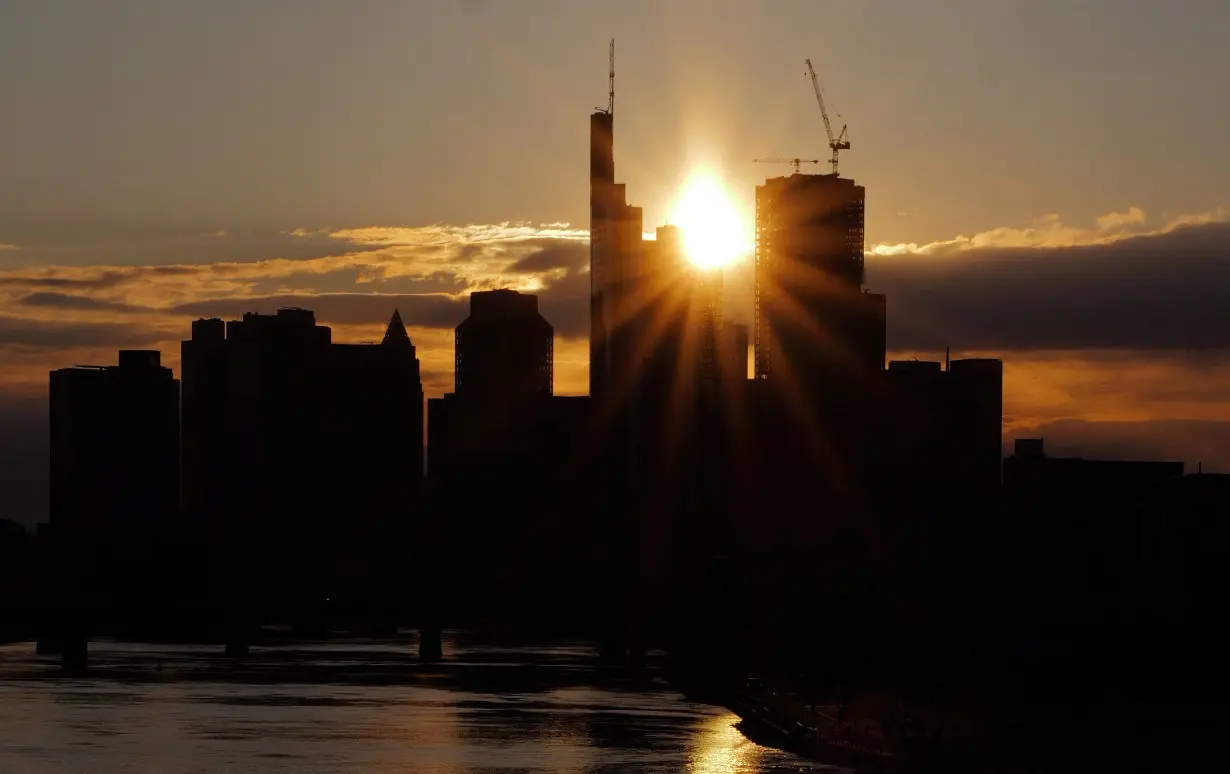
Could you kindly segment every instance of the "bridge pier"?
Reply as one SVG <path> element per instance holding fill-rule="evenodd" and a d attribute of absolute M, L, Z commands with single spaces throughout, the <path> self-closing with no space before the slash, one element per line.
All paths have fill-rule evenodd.
<path fill-rule="evenodd" d="M 40 656 L 59 656 L 62 670 L 66 673 L 83 673 L 88 667 L 88 637 L 89 625 L 80 611 L 73 609 L 61 611 L 48 618 L 36 641 L 36 654 Z"/>
<path fill-rule="evenodd" d="M 628 647 L 626 642 L 619 634 L 608 632 L 602 636 L 599 645 L 599 657 L 602 664 L 606 666 L 622 665 L 626 661 L 628 654 Z"/>
<path fill-rule="evenodd" d="M 79 674 L 85 672 L 88 668 L 88 638 L 83 634 L 74 632 L 66 635 L 61 642 L 61 667 L 64 672 L 70 674 Z"/>
<path fill-rule="evenodd" d="M 438 626 L 421 626 L 420 631 L 419 660 L 426 663 L 436 662 L 442 659 L 442 629 Z"/>
<path fill-rule="evenodd" d="M 37 639 L 36 646 L 36 654 L 42 656 L 61 655 L 63 651 L 63 642 L 61 638 L 57 636 L 44 634 Z"/>
<path fill-rule="evenodd" d="M 225 646 L 224 653 L 227 658 L 240 659 L 248 657 L 252 638 L 252 627 L 248 622 L 245 616 L 240 615 L 228 622 L 225 628 Z"/>

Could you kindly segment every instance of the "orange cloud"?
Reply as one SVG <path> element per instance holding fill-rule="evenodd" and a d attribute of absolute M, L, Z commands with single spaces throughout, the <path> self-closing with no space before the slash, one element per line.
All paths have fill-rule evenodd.
<path fill-rule="evenodd" d="M 1111 458 L 1168 459 L 1202 464 L 1207 472 L 1230 472 L 1230 407 L 1223 398 L 1230 390 L 1230 354 L 1221 351 L 1200 353 L 1167 351 L 1075 350 L 1070 351 L 952 352 L 953 357 L 1002 357 L 1004 361 L 1004 440 L 1009 446 L 1015 437 L 1045 437 L 1048 454 Z M 942 361 L 943 352 L 890 352 L 890 359 L 906 359 L 912 356 Z"/>
<path fill-rule="evenodd" d="M 551 244 L 584 242 L 588 232 L 568 228 L 560 222 L 538 226 L 505 223 L 496 225 L 389 227 L 335 230 L 327 234 L 339 241 L 339 254 L 307 259 L 273 258 L 255 261 L 145 266 L 92 265 L 88 266 L 44 266 L 0 271 L 0 301 L 13 301 L 26 293 L 50 290 L 82 294 L 98 301 L 154 309 L 166 309 L 183 304 L 221 298 L 231 299 L 262 295 L 284 289 L 269 285 L 272 281 L 350 273 L 353 284 L 371 285 L 398 279 L 425 279 L 445 273 L 455 277 L 462 286 L 455 292 L 501 287 L 530 291 L 543 288 L 543 274 L 507 271 L 510 267 Z M 319 236 L 319 232 L 298 229 L 291 236 Z M 356 251 L 345 246 L 380 246 L 384 249 Z"/>
<path fill-rule="evenodd" d="M 1230 388 L 1230 355 L 1222 351 L 1206 352 L 1118 350 L 1059 350 L 1055 351 L 970 352 L 952 353 L 952 357 L 1001 357 L 1004 361 L 1004 402 L 1005 434 L 1012 435 L 1028 434 L 1040 426 L 1070 419 L 1100 423 L 1126 423 L 1174 420 L 1197 422 L 1230 422 L 1230 406 L 1224 399 Z M 890 353 L 891 360 L 916 356 L 942 360 L 943 353 L 902 352 Z"/>
<path fill-rule="evenodd" d="M 1069 226 L 1055 213 L 1044 215 L 1025 228 L 999 227 L 970 236 L 960 235 L 953 238 L 920 245 L 916 243 L 878 244 L 865 251 L 870 256 L 893 256 L 909 254 L 944 255 L 975 249 L 1000 248 L 1047 248 L 1104 245 L 1131 238 L 1167 234 L 1186 226 L 1230 221 L 1230 211 L 1222 206 L 1210 211 L 1180 215 L 1155 228 L 1146 228 L 1147 214 L 1139 207 L 1131 206 L 1123 212 L 1112 212 L 1098 217 L 1092 227 Z"/>
<path fill-rule="evenodd" d="M 587 233 L 560 222 L 538 225 L 504 223 L 491 225 L 400 227 L 329 230 L 325 235 L 300 229 L 284 239 L 336 240 L 337 252 L 317 257 L 152 265 L 38 265 L 0 270 L 0 366 L 0 390 L 36 395 L 45 393 L 47 370 L 72 364 L 113 362 L 117 348 L 138 347 L 161 349 L 166 364 L 177 368 L 179 343 L 187 334 L 189 320 L 202 316 L 236 317 L 244 311 L 266 311 L 288 303 L 315 309 L 321 322 L 332 327 L 336 341 L 379 340 L 387 315 L 399 304 L 419 353 L 428 395 L 452 389 L 453 325 L 463 317 L 468 293 L 497 286 L 544 293 L 544 312 L 557 328 L 557 387 L 562 395 L 587 391 L 587 343 L 574 338 L 588 317 L 570 311 L 584 306 Z"/>
<path fill-rule="evenodd" d="M 449 245 L 465 245 L 489 242 L 510 242 L 531 239 L 551 239 L 588 240 L 588 231 L 570 228 L 570 224 L 558 223 L 537 225 L 504 222 L 499 224 L 485 225 L 472 224 L 464 226 L 435 225 L 422 227 L 369 227 L 333 230 L 327 233 L 330 237 L 351 242 L 355 244 L 401 246 Z"/>

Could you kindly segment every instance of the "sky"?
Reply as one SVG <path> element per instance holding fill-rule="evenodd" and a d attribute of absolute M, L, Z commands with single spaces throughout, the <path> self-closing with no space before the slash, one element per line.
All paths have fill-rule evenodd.
<path fill-rule="evenodd" d="M 621 2 L 570 0 L 399 2 L 392 0 L 7 0 L 0 7 L 0 483 L 0 514 L 29 523 L 46 517 L 46 371 L 75 363 L 114 363 L 117 348 L 158 347 L 173 368 L 191 319 L 296 305 L 312 308 L 338 341 L 376 340 L 394 307 L 401 309 L 420 354 L 429 396 L 451 387 L 452 332 L 473 289 L 507 286 L 537 292 L 557 334 L 556 391 L 585 393 L 588 112 L 607 101 L 607 40 L 617 38 L 616 166 L 648 229 L 668 222 L 683 183 L 702 170 L 723 182 L 750 233 L 755 185 L 790 168 L 751 161 L 763 157 L 825 158 L 828 142 L 802 60 L 813 60 L 836 124 L 850 127 L 840 171 L 867 187 L 868 283 L 888 296 L 892 356 L 992 355 L 1005 358 L 1005 436 L 1044 435 L 1050 449 L 1093 455 L 1165 457 L 1230 472 L 1230 303 L 1230 146 L 1223 141 L 1230 110 L 1219 81 L 1230 68 L 1230 5 L 1220 0 L 813 0 Z M 750 319 L 750 263 L 746 256 L 727 269 L 728 316 Z"/>

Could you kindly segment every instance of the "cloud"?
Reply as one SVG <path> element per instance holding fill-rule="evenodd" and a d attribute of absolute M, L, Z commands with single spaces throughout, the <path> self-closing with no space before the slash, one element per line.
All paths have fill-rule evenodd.
<path fill-rule="evenodd" d="M 272 312 L 279 308 L 295 306 L 312 309 L 323 324 L 374 324 L 387 322 L 394 308 L 399 310 L 406 325 L 414 327 L 452 329 L 469 314 L 469 294 L 430 293 L 410 294 L 358 293 L 296 293 L 203 301 L 179 305 L 164 311 L 187 317 L 237 317 L 246 312 Z M 586 336 L 588 332 L 588 274 L 573 271 L 554 278 L 547 278 L 535 292 L 539 299 L 540 312 L 555 328 L 558 335 L 569 337 Z"/>
<path fill-rule="evenodd" d="M 95 299 L 88 296 L 53 292 L 35 292 L 20 298 L 17 302 L 23 306 L 38 307 L 47 307 L 65 310 L 87 310 L 131 312 L 143 312 L 152 311 L 147 308 Z"/>
<path fill-rule="evenodd" d="M 1111 232 L 1124 229 L 1130 226 L 1146 223 L 1146 215 L 1139 207 L 1131 206 L 1124 213 L 1112 212 L 1099 217 L 1096 222 L 1099 232 Z"/>
<path fill-rule="evenodd" d="M 1080 229 L 1046 215 L 1024 228 L 1006 228 L 924 245 L 876 246 L 867 256 L 871 289 L 888 294 L 890 346 L 904 354 L 953 348 L 953 355 L 984 354 L 1005 357 L 1005 409 L 1011 434 L 1046 434 L 1061 449 L 1065 443 L 1103 455 L 1117 432 L 1141 441 L 1132 454 L 1225 461 L 1230 471 L 1230 451 L 1219 451 L 1230 416 L 1223 399 L 1230 385 L 1230 254 L 1230 227 L 1222 210 L 1184 215 L 1153 225 L 1143 211 L 1129 206 Z M 589 281 L 586 232 L 558 223 L 297 230 L 259 238 L 236 230 L 198 229 L 196 238 L 167 233 L 147 243 L 128 235 L 113 244 L 182 245 L 159 256 L 168 262 L 72 264 L 33 259 L 24 234 L 5 236 L 22 242 L 21 266 L 0 263 L 0 392 L 45 393 L 47 369 L 78 362 L 114 362 L 115 348 L 161 346 L 166 362 L 177 367 L 177 345 L 195 316 L 231 317 L 291 305 L 313 309 L 339 342 L 377 338 L 394 307 L 400 310 L 418 347 L 428 393 L 452 389 L 452 328 L 467 315 L 469 292 L 506 286 L 538 294 L 541 313 L 556 328 L 556 387 L 561 394 L 586 391 Z M 726 271 L 727 318 L 750 322 L 754 271 L 748 260 Z M 1159 445 L 1143 445 L 1151 426 L 1158 426 Z M 256 244 L 275 245 L 277 251 L 258 253 Z"/>
<path fill-rule="evenodd" d="M 1206 473 L 1230 473 L 1230 421 L 1210 421 L 1181 419 L 1127 422 L 1103 422 L 1074 419 L 1067 419 L 1043 424 L 1023 432 L 1012 433 L 1005 440 L 1005 454 L 1011 454 L 1013 439 L 1021 437 L 1040 437 L 1044 439 L 1046 454 L 1057 457 L 1076 456 L 1092 459 L 1140 460 L 1168 460 L 1185 462 L 1188 472 L 1195 472 L 1198 466 Z"/>
<path fill-rule="evenodd" d="M 16 251 L 22 249 L 18 245 L 6 243 L 0 243 L 0 251 Z"/>
<path fill-rule="evenodd" d="M 484 242 L 507 242 L 533 239 L 588 240 L 588 231 L 572 229 L 568 223 L 534 224 L 505 222 L 498 224 L 485 225 L 473 224 L 462 226 L 436 225 L 421 227 L 371 227 L 340 229 L 329 232 L 330 237 L 362 245 L 401 246 L 414 246 L 448 244 L 468 244 Z"/>
<path fill-rule="evenodd" d="M 1211 220 L 1202 224 L 1160 229 L 1149 234 L 1067 246 L 962 247 L 958 254 L 934 252 L 873 253 L 867 259 L 869 285 L 888 296 L 889 338 L 892 348 L 942 348 L 946 345 L 987 350 L 1081 349 L 1086 348 L 1171 349 L 1230 349 L 1230 224 Z M 1121 222 L 1136 222 L 1130 211 Z"/>
<path fill-rule="evenodd" d="M 295 307 L 310 308 L 322 324 L 347 324 L 352 325 L 386 323 L 395 309 L 399 310 L 405 324 L 412 327 L 453 328 L 468 314 L 468 297 L 439 294 L 393 294 L 333 293 L 329 294 L 300 294 L 213 300 L 186 304 L 171 308 L 170 312 L 188 317 L 213 317 L 236 318 L 247 312 L 271 313 L 282 307 Z"/>
<path fill-rule="evenodd" d="M 0 273 L 0 289 L 9 288 L 24 290 L 40 288 L 63 288 L 93 290 L 114 287 L 124 281 L 124 273 L 106 270 L 90 272 L 81 272 L 79 277 L 76 272 L 62 273 L 57 266 L 51 268 L 23 273 Z"/>
<path fill-rule="evenodd" d="M 0 507 L 0 518 L 11 518 L 29 526 L 47 518 L 49 506 L 49 460 L 48 409 L 46 396 L 17 396 L 0 393 L 0 466 L 0 491 L 5 492 Z"/>
<path fill-rule="evenodd" d="M 115 323 L 50 322 L 0 315 L 0 345 L 14 345 L 26 348 L 50 349 L 103 346 L 134 347 L 156 342 L 165 337 L 155 329 L 132 325 Z"/>
<path fill-rule="evenodd" d="M 589 334 L 589 293 L 590 289 L 588 272 L 583 272 L 575 269 L 559 277 L 548 281 L 543 288 L 536 293 L 539 297 L 539 309 L 543 317 L 554 326 L 557 335 L 574 338 L 583 337 L 587 339 Z"/>
<path fill-rule="evenodd" d="M 589 253 L 588 243 L 566 242 L 559 244 L 550 244 L 527 255 L 509 266 L 507 271 L 518 273 L 534 273 L 547 272 L 560 269 L 579 270 L 588 265 Z"/>
<path fill-rule="evenodd" d="M 5 292 L 23 294 L 49 289 L 89 291 L 89 295 L 99 301 L 160 309 L 212 299 L 255 297 L 305 287 L 320 292 L 359 290 L 384 291 L 388 282 L 427 282 L 456 291 L 497 287 L 534 290 L 544 283 L 529 271 L 509 272 L 509 268 L 533 254 L 562 244 L 584 244 L 587 234 L 558 223 L 537 226 L 521 224 L 371 228 L 334 230 L 325 235 L 296 229 L 288 239 L 327 240 L 334 248 L 330 254 L 309 258 L 275 257 L 249 261 L 216 261 L 207 263 L 124 265 L 48 265 L 0 270 L 0 303 Z"/>
<path fill-rule="evenodd" d="M 1230 347 L 1230 308 L 1222 288 L 1230 287 L 1230 227 L 1219 210 L 1182 216 L 1153 228 L 1139 207 L 1107 214 L 1087 229 L 1068 228 L 1057 216 L 1045 216 L 1026 229 L 1004 228 L 927 245 L 878 247 L 867 255 L 871 288 L 889 295 L 890 345 L 896 348 L 1011 350 L 1103 348 L 1170 349 Z M 318 307 L 322 318 L 384 320 L 392 304 L 425 327 L 452 327 L 464 314 L 464 296 L 475 290 L 508 287 L 538 294 L 544 315 L 564 337 L 587 335 L 586 232 L 561 224 L 505 224 L 296 230 L 286 239 L 331 242 L 336 252 L 314 257 L 165 265 L 48 265 L 0 270 L 0 302 L 39 321 L 123 322 L 124 315 L 157 312 L 171 319 L 207 315 L 232 316 L 281 304 Z M 748 320 L 753 275 L 742 263 L 727 272 L 728 318 Z"/>
<path fill-rule="evenodd" d="M 0 212 L 0 228 L 6 240 L 21 246 L 18 251 L 0 251 L 0 268 L 47 266 L 116 266 L 187 265 L 252 262 L 275 257 L 302 260 L 348 253 L 374 251 L 381 248 L 346 243 L 322 234 L 312 237 L 295 237 L 282 230 L 271 228 L 220 227 L 209 224 L 181 225 L 158 223 L 104 223 L 67 220 L 6 222 Z"/>
<path fill-rule="evenodd" d="M 866 251 L 869 256 L 921 255 L 948 255 L 970 250 L 1002 248 L 1052 248 L 1103 245 L 1139 237 L 1164 235 L 1187 226 L 1230 221 L 1230 211 L 1220 207 L 1206 212 L 1181 215 L 1151 229 L 1146 226 L 1147 214 L 1138 207 L 1132 206 L 1122 212 L 1111 212 L 1097 218 L 1093 227 L 1076 227 L 1065 224 L 1057 213 L 1046 214 L 1026 227 L 1001 227 L 978 233 L 971 237 L 960 235 L 948 240 L 942 240 L 920 245 L 916 243 L 878 244 Z"/>

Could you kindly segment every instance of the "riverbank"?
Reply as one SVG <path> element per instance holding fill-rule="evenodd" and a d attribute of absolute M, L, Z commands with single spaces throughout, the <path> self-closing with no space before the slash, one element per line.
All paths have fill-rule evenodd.
<path fill-rule="evenodd" d="M 684 675 L 674 668 L 668 678 L 685 696 L 724 706 L 741 718 L 736 728 L 754 743 L 776 748 L 824 764 L 877 774 L 1007 774 L 1197 769 L 1221 754 L 1220 741 L 1230 724 L 1227 708 L 1218 702 L 1160 706 L 1147 702 L 1117 702 L 1098 704 L 1000 707 L 971 722 L 954 712 L 908 704 L 885 694 L 857 692 L 846 705 L 818 703 L 814 706 L 783 682 L 771 683 L 753 678 L 707 682 L 698 674 Z"/>
<path fill-rule="evenodd" d="M 741 718 L 736 727 L 753 742 L 782 749 L 804 757 L 831 765 L 879 774 L 898 774 L 907 771 L 904 760 L 885 746 L 870 746 L 852 736 L 850 726 L 838 722 L 837 716 L 828 714 L 825 710 L 835 711 L 836 707 L 801 707 L 796 713 L 774 708 L 762 702 L 763 698 L 750 694 L 731 696 L 726 705 Z"/>
<path fill-rule="evenodd" d="M 1062 755 L 1040 752 L 1043 748 L 1054 750 L 1040 739 L 1023 748 L 997 738 L 991 730 L 954 709 L 907 701 L 883 692 L 865 690 L 849 693 L 843 702 L 806 697 L 786 679 L 737 676 L 712 666 L 683 668 L 677 660 L 667 668 L 667 679 L 688 697 L 726 707 L 740 716 L 739 730 L 755 743 L 775 747 L 821 763 L 877 774 L 955 774 L 1036 770 L 1040 761 L 1048 763 L 1042 770 L 1059 770 L 1048 764 Z"/>

